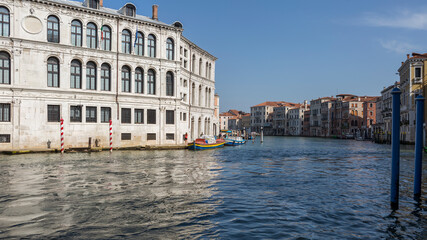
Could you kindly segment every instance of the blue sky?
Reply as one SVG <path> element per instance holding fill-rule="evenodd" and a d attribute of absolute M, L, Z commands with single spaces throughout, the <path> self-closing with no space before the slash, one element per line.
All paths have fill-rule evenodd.
<path fill-rule="evenodd" d="M 357 0 L 352 1 L 306 0 L 295 1 L 279 0 L 264 1 L 258 0 L 217 0 L 213 1 L 191 0 L 144 0 L 132 2 L 137 6 L 138 15 L 151 16 L 151 6 L 155 4 L 159 5 L 159 20 L 168 23 L 172 23 L 177 20 L 183 23 L 185 36 L 218 58 L 216 65 L 216 91 L 220 96 L 220 112 L 235 109 L 249 111 L 249 107 L 265 101 L 281 101 L 298 102 L 341 93 L 349 93 L 357 95 L 379 95 L 382 89 L 398 80 L 397 70 L 408 52 L 426 52 L 427 36 L 427 2 L 418 0 L 409 1 L 381 0 Z M 104 6 L 118 9 L 129 1 L 115 0 L 104 0 Z"/>

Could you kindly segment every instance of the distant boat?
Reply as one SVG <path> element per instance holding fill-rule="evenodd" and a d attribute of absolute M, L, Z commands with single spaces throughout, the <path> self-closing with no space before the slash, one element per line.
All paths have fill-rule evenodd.
<path fill-rule="evenodd" d="M 241 137 L 230 136 L 224 139 L 225 141 L 225 145 L 228 146 L 236 146 L 245 144 L 247 142 Z"/>
<path fill-rule="evenodd" d="M 214 137 L 206 136 L 202 136 L 202 137 L 197 139 L 193 142 L 188 144 L 188 149 L 191 150 L 201 150 L 212 149 L 217 148 L 224 147 L 225 141 L 222 139 L 215 139 Z"/>

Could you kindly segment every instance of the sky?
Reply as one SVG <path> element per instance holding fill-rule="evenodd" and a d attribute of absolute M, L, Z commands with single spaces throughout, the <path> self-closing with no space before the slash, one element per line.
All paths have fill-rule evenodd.
<path fill-rule="evenodd" d="M 138 14 L 151 17 L 153 3 L 159 6 L 159 21 L 171 24 L 176 21 L 181 21 L 184 29 L 183 35 L 202 48 L 218 58 L 216 62 L 216 92 L 220 97 L 220 112 L 235 109 L 250 112 L 250 107 L 266 101 L 283 101 L 299 103 L 326 96 L 332 96 L 343 93 L 364 96 L 379 96 L 382 89 L 400 79 L 396 72 L 408 53 L 416 52 L 427 53 L 427 2 L 420 0 L 403 1 L 389 0 L 355 0 L 351 1 L 333 0 L 216 0 L 212 1 L 192 0 L 104 0 L 104 6 L 118 9 L 130 1 L 136 5 Z"/>

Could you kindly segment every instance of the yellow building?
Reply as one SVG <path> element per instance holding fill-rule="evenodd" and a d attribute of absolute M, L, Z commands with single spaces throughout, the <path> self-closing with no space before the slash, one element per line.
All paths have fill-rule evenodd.
<path fill-rule="evenodd" d="M 402 92 L 401 97 L 401 112 L 400 116 L 401 134 L 401 141 L 407 143 L 415 143 L 415 111 L 416 107 L 415 102 L 415 97 L 420 94 L 426 97 L 426 82 L 427 78 L 425 74 L 427 71 L 427 53 L 425 54 L 412 53 L 412 57 L 408 54 L 405 62 L 402 62 L 401 66 L 398 70 L 400 78 L 400 88 Z M 425 120 L 426 118 L 427 110 L 425 108 Z"/>

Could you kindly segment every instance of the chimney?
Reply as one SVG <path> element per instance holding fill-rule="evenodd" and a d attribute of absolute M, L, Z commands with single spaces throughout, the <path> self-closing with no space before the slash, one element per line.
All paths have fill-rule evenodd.
<path fill-rule="evenodd" d="M 154 20 L 158 20 L 158 5 L 153 5 L 152 8 L 152 19 Z"/>
<path fill-rule="evenodd" d="M 402 67 L 404 64 L 404 62 L 401 62 Z"/>
<path fill-rule="evenodd" d="M 100 0 L 99 2 L 99 6 L 102 7 L 103 7 L 103 0 Z"/>
<path fill-rule="evenodd" d="M 410 55 L 411 54 L 407 54 L 407 59 L 409 59 Z"/>

